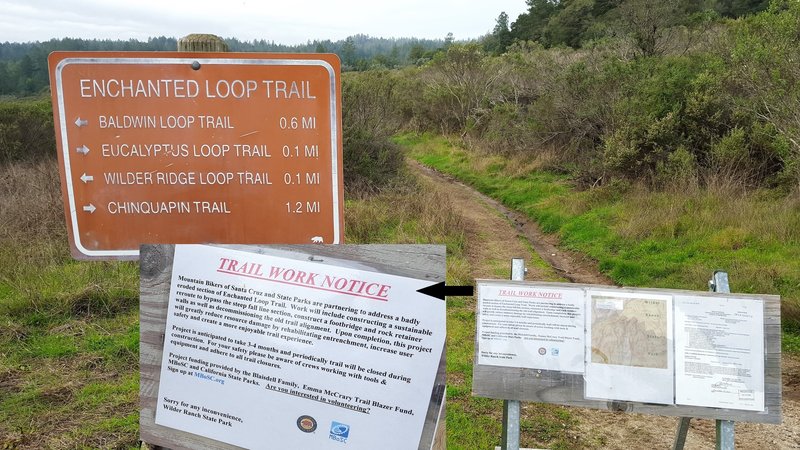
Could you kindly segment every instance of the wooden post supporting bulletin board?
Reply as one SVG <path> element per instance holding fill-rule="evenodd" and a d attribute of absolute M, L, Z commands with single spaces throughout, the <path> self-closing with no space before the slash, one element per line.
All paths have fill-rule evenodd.
<path fill-rule="evenodd" d="M 445 279 L 445 246 L 425 245 L 282 245 L 260 246 L 226 245 L 143 245 L 141 249 L 140 337 L 140 434 L 145 443 L 176 449 L 291 448 L 335 448 L 345 441 L 348 448 L 443 449 L 445 374 L 444 333 L 444 301 L 415 292 Z"/>
<path fill-rule="evenodd" d="M 753 295 L 657 289 L 625 288 L 560 283 L 477 280 L 478 311 L 472 395 L 500 399 L 511 399 L 659 415 L 778 424 L 781 420 L 781 373 L 780 297 L 771 295 Z"/>

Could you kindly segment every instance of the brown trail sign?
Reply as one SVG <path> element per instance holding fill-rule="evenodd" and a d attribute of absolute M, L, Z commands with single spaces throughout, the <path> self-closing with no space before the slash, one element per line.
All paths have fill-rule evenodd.
<path fill-rule="evenodd" d="M 340 66 L 336 55 L 303 54 L 91 52 L 55 52 L 49 58 L 52 96 L 65 211 L 73 256 L 80 259 L 137 259 L 140 243 L 341 243 L 343 236 L 342 152 Z"/>

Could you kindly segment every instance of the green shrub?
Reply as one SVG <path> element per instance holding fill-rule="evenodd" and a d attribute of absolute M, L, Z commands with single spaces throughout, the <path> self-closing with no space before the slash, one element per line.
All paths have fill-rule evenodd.
<path fill-rule="evenodd" d="M 712 161 L 715 166 L 721 169 L 736 170 L 741 170 L 743 166 L 749 158 L 748 145 L 745 132 L 742 128 L 736 127 L 711 146 L 710 155 Z"/>
<path fill-rule="evenodd" d="M 372 71 L 347 73 L 343 80 L 343 174 L 345 186 L 348 194 L 353 195 L 375 192 L 393 181 L 398 175 L 403 162 L 403 158 L 399 148 L 388 139 L 398 129 L 397 114 L 394 104 L 397 75 L 385 70 Z"/>
<path fill-rule="evenodd" d="M 775 0 L 768 11 L 735 22 L 731 28 L 731 37 L 734 43 L 730 62 L 736 73 L 735 83 L 740 103 L 763 123 L 770 125 L 768 145 L 761 147 L 770 151 L 771 155 L 779 160 L 775 180 L 800 192 L 800 67 L 797 63 L 800 59 L 800 48 L 797 44 L 800 33 L 800 3 L 795 1 Z M 757 142 L 763 142 L 762 136 L 756 135 Z"/>
<path fill-rule="evenodd" d="M 666 161 L 657 164 L 656 175 L 656 181 L 659 186 L 671 185 L 683 187 L 697 182 L 697 162 L 695 156 L 684 146 L 679 146 L 677 149 L 667 155 Z"/>
<path fill-rule="evenodd" d="M 0 101 L 0 164 L 16 161 L 33 161 L 56 156 L 56 149 L 52 110 L 50 99 Z"/>
<path fill-rule="evenodd" d="M 379 109 L 413 130 L 460 135 L 471 148 L 509 157 L 545 161 L 547 167 L 570 173 L 579 186 L 594 186 L 622 179 L 658 188 L 684 180 L 718 187 L 721 180 L 733 188 L 789 187 L 800 191 L 800 46 L 795 45 L 800 35 L 800 3 L 776 0 L 769 11 L 735 20 L 721 19 L 708 28 L 709 21 L 686 22 L 689 29 L 682 30 L 683 41 L 651 56 L 638 56 L 629 39 L 614 36 L 595 40 L 582 48 L 546 48 L 532 42 L 516 42 L 501 56 L 486 55 L 478 44 L 453 44 L 422 67 L 393 72 L 393 90 L 381 98 L 395 106 Z M 381 154 L 380 138 L 366 146 Z M 374 92 L 383 92 L 367 83 L 363 85 Z M 365 132 L 354 136 L 371 137 Z"/>

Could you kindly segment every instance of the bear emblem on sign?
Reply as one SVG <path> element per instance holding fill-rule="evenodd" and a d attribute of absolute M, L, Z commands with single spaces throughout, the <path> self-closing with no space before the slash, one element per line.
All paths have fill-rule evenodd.
<path fill-rule="evenodd" d="M 323 242 L 323 238 L 320 236 L 315 236 L 311 238 L 312 243 L 318 244 L 322 244 Z"/>

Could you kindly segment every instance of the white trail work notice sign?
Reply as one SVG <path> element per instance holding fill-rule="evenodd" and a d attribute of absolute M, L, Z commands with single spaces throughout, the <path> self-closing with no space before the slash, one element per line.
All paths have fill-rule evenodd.
<path fill-rule="evenodd" d="M 445 302 L 416 292 L 431 282 L 368 271 L 207 246 L 176 246 L 168 310 L 156 419 L 158 424 L 248 448 L 347 448 L 368 449 L 383 448 L 414 449 L 418 447 L 445 338 Z"/>

